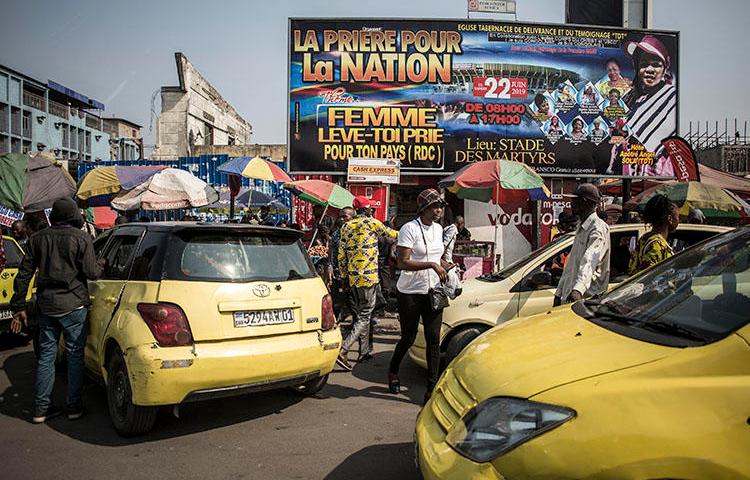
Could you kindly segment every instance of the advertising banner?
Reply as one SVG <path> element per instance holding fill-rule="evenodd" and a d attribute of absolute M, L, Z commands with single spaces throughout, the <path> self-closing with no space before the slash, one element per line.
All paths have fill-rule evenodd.
<path fill-rule="evenodd" d="M 660 141 L 677 133 L 678 34 L 674 32 L 644 32 L 610 28 L 512 23 L 472 20 L 451 21 L 423 20 L 291 19 L 289 35 L 289 166 L 292 173 L 346 173 L 348 158 L 386 158 L 400 160 L 402 174 L 447 174 L 473 161 L 504 159 L 525 162 L 542 175 L 673 177 L 676 173 Z"/>

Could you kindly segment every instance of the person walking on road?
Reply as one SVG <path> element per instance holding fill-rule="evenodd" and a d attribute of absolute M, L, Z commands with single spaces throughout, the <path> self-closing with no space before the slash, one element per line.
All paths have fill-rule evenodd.
<path fill-rule="evenodd" d="M 346 304 L 346 295 L 344 291 L 338 261 L 338 257 L 341 241 L 341 228 L 350 220 L 355 217 L 356 213 L 354 209 L 350 207 L 346 207 L 340 210 L 339 215 L 334 226 L 335 229 L 331 236 L 329 251 L 329 264 L 332 271 L 330 276 L 331 278 L 331 285 L 330 290 L 333 301 L 334 314 L 338 320 Z"/>
<path fill-rule="evenodd" d="M 442 319 L 442 309 L 433 310 L 428 291 L 447 279 L 447 270 L 451 266 L 444 260 L 443 227 L 438 223 L 443 215 L 446 204 L 436 189 L 427 189 L 420 193 L 417 200 L 419 217 L 407 223 L 400 229 L 397 242 L 397 263 L 401 273 L 396 286 L 401 336 L 395 348 L 390 364 L 388 376 L 389 390 L 394 394 L 400 391 L 399 367 L 405 355 L 416 339 L 420 317 L 423 324 L 426 342 L 428 370 L 427 375 L 427 387 L 424 402 L 428 400 L 438 379 L 440 358 L 439 338 Z"/>
<path fill-rule="evenodd" d="M 388 235 L 395 239 L 399 233 L 386 227 L 381 222 L 370 215 L 371 204 L 369 197 L 357 196 L 352 203 L 358 216 L 341 226 L 338 266 L 343 288 L 348 294 L 349 304 L 353 317 L 352 329 L 342 343 L 342 348 L 336 362 L 345 369 L 351 371 L 353 367 L 348 360 L 348 351 L 357 339 L 360 343 L 360 355 L 357 362 L 366 361 L 372 357 L 372 349 L 370 339 L 372 314 L 375 307 L 379 279 L 378 272 L 378 240 L 381 235 Z"/>
<path fill-rule="evenodd" d="M 668 241 L 669 234 L 675 231 L 679 223 L 679 209 L 676 204 L 663 195 L 659 194 L 652 197 L 647 203 L 644 210 L 644 220 L 652 226 L 652 230 L 644 235 L 638 240 L 636 248 L 632 253 L 628 267 L 628 275 L 632 276 L 672 256 L 674 252 Z"/>
<path fill-rule="evenodd" d="M 31 280 L 37 270 L 37 294 L 39 341 L 39 354 L 36 381 L 36 392 L 32 423 L 42 423 L 63 411 L 50 403 L 55 377 L 55 364 L 60 334 L 64 337 L 68 361 L 68 377 L 66 410 L 70 420 L 78 419 L 84 414 L 81 394 L 84 372 L 83 357 L 88 328 L 87 317 L 89 301 L 87 281 L 99 278 L 103 273 L 103 261 L 97 262 L 91 237 L 80 229 L 83 221 L 77 206 L 72 199 L 61 199 L 54 202 L 50 217 L 52 227 L 36 232 L 28 241 L 26 252 L 14 284 L 14 293 L 10 304 L 14 313 L 10 329 L 17 334 L 27 323 L 26 296 Z"/>
<path fill-rule="evenodd" d="M 597 187 L 590 183 L 586 183 L 578 186 L 574 194 L 565 196 L 573 198 L 572 203 L 572 212 L 582 220 L 577 230 L 571 251 L 566 263 L 555 295 L 554 306 L 564 303 L 574 302 L 603 293 L 607 288 L 609 281 L 610 253 L 610 243 L 609 226 L 598 216 L 596 211 L 601 199 Z"/>

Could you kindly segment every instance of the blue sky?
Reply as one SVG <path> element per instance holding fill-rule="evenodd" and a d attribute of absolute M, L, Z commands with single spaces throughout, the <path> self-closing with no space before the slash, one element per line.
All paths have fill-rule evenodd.
<path fill-rule="evenodd" d="M 0 63 L 42 80 L 51 79 L 106 104 L 106 115 L 124 117 L 142 125 L 147 144 L 154 144 L 155 131 L 149 132 L 151 97 L 161 86 L 177 84 L 174 51 L 181 51 L 254 127 L 253 143 L 286 143 L 287 17 L 344 17 L 466 18 L 465 0 L 384 0 L 372 1 L 350 0 L 205 1 L 183 0 L 108 2 L 89 0 L 44 1 L 36 0 L 12 0 L 3 4 L 0 20 Z M 679 71 L 681 131 L 687 133 L 689 120 L 723 124 L 724 118 L 749 120 L 750 98 L 746 93 L 744 79 L 749 78 L 747 19 L 750 14 L 750 0 L 723 0 L 710 4 L 697 0 L 654 0 L 654 28 L 681 31 L 680 73 Z M 565 0 L 518 0 L 518 21 L 563 23 Z M 501 16 L 495 18 L 509 20 L 513 17 Z M 489 18 L 480 14 L 471 18 Z"/>

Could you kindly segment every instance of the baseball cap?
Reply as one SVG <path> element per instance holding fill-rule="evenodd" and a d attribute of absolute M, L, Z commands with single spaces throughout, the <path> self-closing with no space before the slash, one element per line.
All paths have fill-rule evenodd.
<path fill-rule="evenodd" d="M 443 206 L 447 205 L 441 196 L 441 194 L 435 189 L 427 189 L 422 191 L 419 195 L 417 199 L 417 204 L 418 208 L 417 212 L 420 213 L 426 209 L 426 208 L 435 203 L 439 203 Z"/>
<path fill-rule="evenodd" d="M 361 196 L 356 196 L 353 201 L 352 205 L 354 209 L 369 208 L 371 207 L 371 201 L 368 197 L 360 195 Z"/>
<path fill-rule="evenodd" d="M 563 197 L 573 198 L 580 197 L 585 199 L 596 203 L 600 202 L 601 198 L 598 188 L 594 185 L 590 183 L 579 184 L 578 186 L 573 194 L 563 194 Z"/>

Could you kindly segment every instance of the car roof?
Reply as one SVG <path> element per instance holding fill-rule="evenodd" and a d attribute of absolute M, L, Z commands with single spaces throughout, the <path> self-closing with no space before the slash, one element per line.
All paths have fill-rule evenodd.
<path fill-rule="evenodd" d="M 144 227 L 149 231 L 158 231 L 181 232 L 185 231 L 208 232 L 216 232 L 220 231 L 233 233 L 246 232 L 254 234 L 259 234 L 263 233 L 278 236 L 284 236 L 301 237 L 304 233 L 294 229 L 281 227 L 261 225 L 241 224 L 203 223 L 199 222 L 177 221 L 166 221 L 164 222 L 135 222 L 123 224 L 114 227 L 114 229 L 119 229 L 131 227 Z"/>
<path fill-rule="evenodd" d="M 680 223 L 677 228 L 679 230 L 703 231 L 720 233 L 732 230 L 734 229 L 731 227 L 714 225 L 698 224 Z M 610 225 L 610 231 L 613 232 L 643 228 L 647 228 L 645 224 L 637 223 L 630 223 L 628 224 L 622 224 Z"/>

